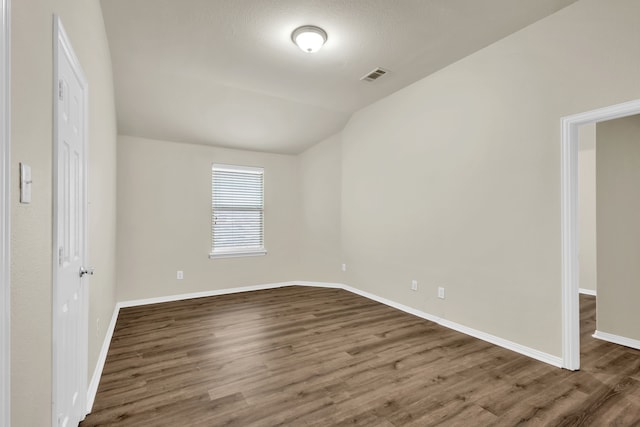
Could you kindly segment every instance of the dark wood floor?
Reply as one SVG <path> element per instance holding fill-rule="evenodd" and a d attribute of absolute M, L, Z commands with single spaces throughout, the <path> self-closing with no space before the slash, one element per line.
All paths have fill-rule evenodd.
<path fill-rule="evenodd" d="M 640 426 L 640 352 L 590 338 L 594 328 L 595 298 L 582 296 L 582 370 L 576 373 L 563 370 L 456 332 L 342 290 L 296 287 L 276 289 L 123 309 L 120 314 L 92 414 L 80 425 L 84 427 L 103 425 L 136 426 L 446 426 L 514 426 L 518 425 L 571 426 Z"/>

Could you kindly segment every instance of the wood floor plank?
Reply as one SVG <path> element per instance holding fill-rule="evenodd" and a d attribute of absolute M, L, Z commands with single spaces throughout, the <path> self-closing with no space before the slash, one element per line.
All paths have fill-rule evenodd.
<path fill-rule="evenodd" d="M 594 339 L 596 298 L 581 295 L 581 372 L 567 372 L 342 290 L 296 287 L 276 289 L 196 299 L 121 309 L 92 412 L 80 426 L 279 426 L 466 426 L 470 425 L 513 426 L 629 426 L 640 425 L 640 351 Z"/>

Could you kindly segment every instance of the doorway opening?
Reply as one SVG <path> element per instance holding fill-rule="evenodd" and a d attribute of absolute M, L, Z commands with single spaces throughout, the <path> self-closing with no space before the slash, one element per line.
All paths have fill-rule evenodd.
<path fill-rule="evenodd" d="M 589 361 L 585 357 L 593 353 L 595 339 L 591 336 L 596 332 L 597 276 L 597 233 L 596 220 L 597 203 L 596 190 L 597 185 L 596 172 L 596 146 L 597 140 L 596 123 L 579 126 L 578 131 L 578 142 L 579 146 L 578 161 L 578 191 L 579 279 L 580 331 L 580 351 L 582 363 L 582 369 L 586 368 Z"/>
<path fill-rule="evenodd" d="M 562 134 L 561 139 L 561 211 L 562 275 L 563 357 L 563 368 L 577 371 L 580 367 L 580 315 L 579 274 L 579 222 L 578 185 L 579 175 L 578 171 L 579 129 L 582 126 L 635 115 L 640 113 L 640 99 L 629 102 L 615 105 L 570 116 L 564 117 L 561 121 Z"/>

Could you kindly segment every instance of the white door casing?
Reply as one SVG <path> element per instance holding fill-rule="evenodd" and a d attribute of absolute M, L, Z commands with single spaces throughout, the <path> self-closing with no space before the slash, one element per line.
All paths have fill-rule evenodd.
<path fill-rule="evenodd" d="M 88 84 L 58 16 L 54 16 L 54 177 L 54 230 L 53 235 L 54 249 L 53 336 L 53 427 L 76 426 L 86 415 L 88 322 L 88 279 L 81 272 L 87 259 L 86 221 L 87 213 L 87 164 L 86 160 Z"/>
<path fill-rule="evenodd" d="M 0 426 L 10 426 L 10 420 L 10 200 L 10 172 L 11 168 L 10 153 L 10 21 L 10 0 L 1 0 L 0 21 Z"/>
<path fill-rule="evenodd" d="M 577 371 L 580 367 L 580 334 L 579 311 L 579 268 L 578 249 L 579 245 L 578 224 L 578 153 L 579 149 L 578 130 L 579 126 L 640 114 L 640 100 L 636 100 L 565 117 L 561 121 L 561 196 L 562 288 L 562 316 L 563 324 L 562 343 L 563 347 L 562 356 L 564 368 Z"/>

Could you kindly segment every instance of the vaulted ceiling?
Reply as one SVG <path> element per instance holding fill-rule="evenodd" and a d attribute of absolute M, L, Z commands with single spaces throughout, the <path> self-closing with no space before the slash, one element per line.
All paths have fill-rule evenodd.
<path fill-rule="evenodd" d="M 113 63 L 119 133 L 149 138 L 280 153 L 299 153 L 319 141 L 341 130 L 353 112 L 414 82 L 572 3 L 577 0 L 187 0 L 101 0 Z M 291 42 L 291 32 L 297 27 L 308 24 L 320 26 L 329 34 L 327 44 L 316 54 L 303 53 Z M 388 74 L 374 82 L 364 82 L 359 79 L 377 67 L 389 70 Z"/>

